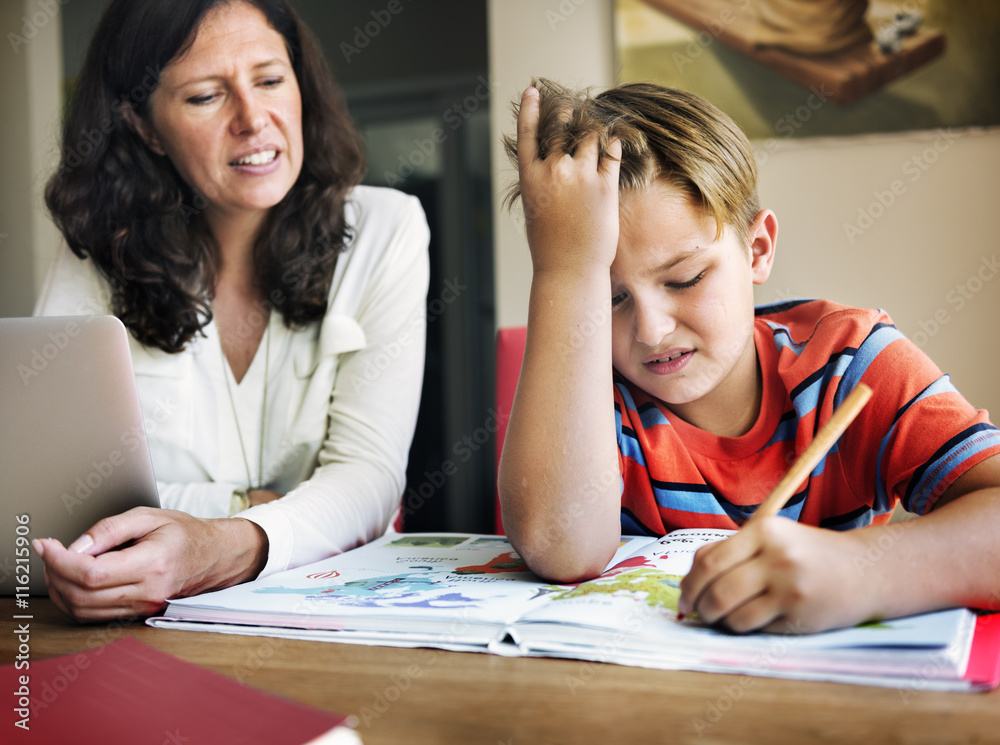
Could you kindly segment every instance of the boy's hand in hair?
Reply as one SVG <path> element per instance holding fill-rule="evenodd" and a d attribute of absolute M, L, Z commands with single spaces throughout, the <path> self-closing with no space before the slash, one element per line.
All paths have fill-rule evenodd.
<path fill-rule="evenodd" d="M 599 133 L 594 131 L 577 139 L 577 146 L 567 145 L 570 131 L 554 116 L 553 100 L 541 102 L 546 115 L 540 117 L 540 95 L 530 87 L 522 96 L 517 127 L 517 151 L 521 193 L 533 266 L 525 354 L 501 459 L 498 482 L 505 530 L 515 548 L 535 573 L 557 582 L 573 582 L 600 574 L 620 542 L 620 482 L 613 399 L 611 340 L 611 267 L 616 255 L 619 234 L 618 185 L 620 147 L 616 141 L 606 152 L 612 157 L 599 158 Z M 553 457 L 553 445 L 561 446 L 561 457 Z"/>
<path fill-rule="evenodd" d="M 535 272 L 570 270 L 574 272 L 595 270 L 608 272 L 615 257 L 618 238 L 618 187 L 620 143 L 612 141 L 605 156 L 599 157 L 599 135 L 595 132 L 587 134 L 577 143 L 572 142 L 564 129 L 558 132 L 540 132 L 540 97 L 536 88 L 528 88 L 522 96 L 517 123 L 517 149 L 521 196 L 526 222 L 526 230 Z M 539 141 L 547 142 L 548 151 L 541 151 Z"/>

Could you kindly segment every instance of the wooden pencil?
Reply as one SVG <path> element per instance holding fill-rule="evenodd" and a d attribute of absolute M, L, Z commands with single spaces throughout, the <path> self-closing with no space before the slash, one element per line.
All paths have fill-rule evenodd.
<path fill-rule="evenodd" d="M 872 395 L 872 391 L 867 385 L 859 383 L 837 409 L 817 434 L 814 439 L 744 525 L 748 524 L 752 521 L 777 514 L 812 470 L 835 443 L 866 404 Z"/>

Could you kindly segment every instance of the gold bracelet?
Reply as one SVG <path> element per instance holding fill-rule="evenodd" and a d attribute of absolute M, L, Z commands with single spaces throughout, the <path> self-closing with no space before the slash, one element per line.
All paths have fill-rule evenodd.
<path fill-rule="evenodd" d="M 238 488 L 233 491 L 229 511 L 229 517 L 250 508 L 251 504 L 247 488 Z"/>

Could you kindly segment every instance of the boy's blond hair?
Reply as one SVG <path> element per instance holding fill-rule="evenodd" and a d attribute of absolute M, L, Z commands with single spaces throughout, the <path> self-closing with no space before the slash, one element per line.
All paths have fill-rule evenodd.
<path fill-rule="evenodd" d="M 587 90 L 574 91 L 542 78 L 534 83 L 540 93 L 540 116 L 538 130 L 538 158 L 543 159 L 551 152 L 573 153 L 581 141 L 596 131 L 599 139 L 599 160 L 605 157 L 610 140 L 620 139 L 622 149 L 619 185 L 621 192 L 638 192 L 660 179 L 681 190 L 716 221 L 716 239 L 721 237 L 726 225 L 733 226 L 745 244 L 749 242 L 749 227 L 760 210 L 757 192 L 757 166 L 752 147 L 741 129 L 723 112 L 699 96 L 683 90 L 645 83 L 623 85 L 593 96 Z M 516 164 L 517 155 L 516 138 L 504 137 L 505 150 Z M 517 182 L 510 189 L 504 202 L 509 209 L 521 194 Z"/>

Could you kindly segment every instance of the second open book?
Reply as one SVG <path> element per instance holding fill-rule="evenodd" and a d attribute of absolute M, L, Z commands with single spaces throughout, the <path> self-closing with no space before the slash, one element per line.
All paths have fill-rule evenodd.
<path fill-rule="evenodd" d="M 344 554 L 260 580 L 191 598 L 171 601 L 165 614 L 148 622 L 161 627 L 379 645 L 423 646 L 515 656 L 563 657 L 646 667 L 722 672 L 893 686 L 903 689 L 973 690 L 996 687 L 1000 657 L 1000 627 L 992 618 L 957 609 L 806 636 L 759 634 L 737 636 L 708 628 L 693 619 L 678 620 L 679 579 L 689 570 L 696 548 L 732 534 L 728 530 L 680 530 L 660 538 L 626 537 L 604 575 L 573 585 L 552 585 L 533 575 L 503 536 L 456 534 L 391 534 Z"/>

